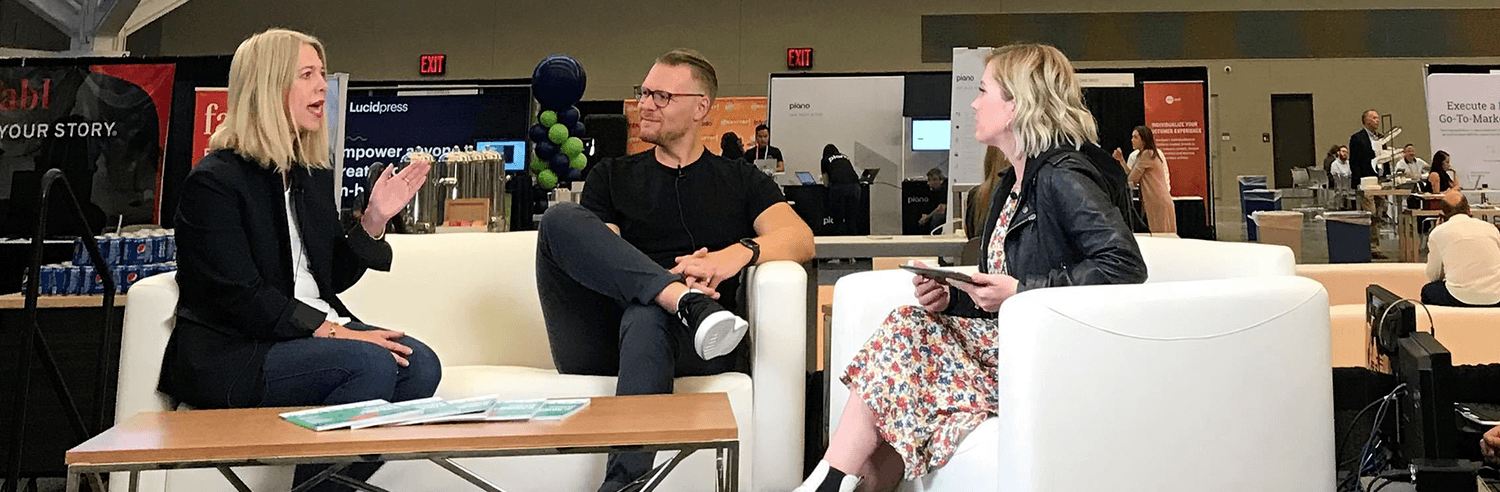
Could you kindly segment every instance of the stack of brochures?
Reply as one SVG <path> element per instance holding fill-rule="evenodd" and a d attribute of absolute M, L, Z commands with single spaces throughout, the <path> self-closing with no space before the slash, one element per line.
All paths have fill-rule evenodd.
<path fill-rule="evenodd" d="M 507 422 L 541 420 L 562 420 L 580 411 L 591 403 L 589 398 L 555 399 L 502 400 L 492 395 L 448 401 L 435 397 L 392 403 L 382 400 L 375 400 L 282 413 L 281 418 L 294 424 L 317 431 L 347 428 L 356 429 L 379 426 L 394 426 L 454 422 Z"/>

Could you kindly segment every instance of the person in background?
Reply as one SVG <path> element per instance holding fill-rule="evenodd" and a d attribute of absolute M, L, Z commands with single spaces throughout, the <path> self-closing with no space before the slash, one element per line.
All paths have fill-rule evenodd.
<path fill-rule="evenodd" d="M 1334 145 L 1327 151 L 1323 160 L 1321 169 L 1327 170 L 1331 169 L 1330 164 L 1337 158 L 1340 145 Z"/>
<path fill-rule="evenodd" d="M 849 159 L 833 144 L 829 143 L 824 148 L 820 165 L 823 179 L 829 190 L 828 208 L 830 217 L 834 220 L 833 235 L 852 235 L 856 233 L 856 221 L 859 217 L 860 195 L 859 177 Z"/>
<path fill-rule="evenodd" d="M 1145 125 L 1135 127 L 1132 133 L 1132 145 L 1134 149 L 1130 157 L 1132 162 L 1129 166 L 1128 179 L 1130 186 L 1140 186 L 1142 204 L 1150 231 L 1154 233 L 1175 233 L 1177 229 L 1176 225 L 1175 208 L 1170 192 L 1170 172 L 1164 156 L 1157 148 L 1152 131 Z"/>
<path fill-rule="evenodd" d="M 918 224 L 926 230 L 931 230 L 932 235 L 939 233 L 939 228 L 945 224 L 946 220 L 948 193 L 947 179 L 939 168 L 932 168 L 926 173 L 925 177 L 929 193 L 929 203 L 935 204 L 933 209 L 919 217 Z"/>
<path fill-rule="evenodd" d="M 213 151 L 197 163 L 183 183 L 176 219 L 180 293 L 174 326 L 165 351 L 158 389 L 176 400 L 202 409 L 334 405 L 381 399 L 393 402 L 432 397 L 441 377 L 441 365 L 435 352 L 413 337 L 361 323 L 337 297 L 370 269 L 388 271 L 392 261 L 392 247 L 383 240 L 385 224 L 413 198 L 425 181 L 431 161 L 416 161 L 397 173 L 388 165 L 376 181 L 358 225 L 345 229 L 340 223 L 333 196 L 335 177 L 330 169 L 324 104 L 327 89 L 324 50 L 319 40 L 299 32 L 273 29 L 252 36 L 240 45 L 231 60 L 226 118 L 209 142 Z M 371 477 L 380 463 L 355 463 L 343 473 L 360 481 Z M 302 484 L 327 465 L 298 465 L 294 483 Z M 326 480 L 311 490 L 351 490 L 345 486 Z"/>
<path fill-rule="evenodd" d="M 966 434 L 1000 411 L 997 384 L 999 322 L 996 313 L 1015 293 L 1055 286 L 1140 283 L 1147 277 L 1146 265 L 1123 214 L 1129 203 L 1123 169 L 1095 144 L 1098 126 L 1084 104 L 1078 77 L 1062 52 L 1044 45 L 1013 45 L 995 49 L 987 58 L 978 96 L 974 101 L 976 139 L 1001 150 L 1013 167 L 1003 173 L 984 229 L 980 272 L 972 276 L 974 283 L 956 282 L 950 285 L 927 277 L 913 276 L 914 294 L 920 305 L 895 308 L 852 360 L 840 380 L 851 392 L 824 457 L 795 492 L 853 492 L 863 478 L 872 479 L 866 490 L 889 490 L 897 474 L 912 481 L 948 463 Z"/>
<path fill-rule="evenodd" d="M 1417 157 L 1414 145 L 1408 142 L 1403 148 L 1402 156 L 1394 164 L 1395 173 L 1405 172 L 1405 175 L 1413 179 L 1420 179 L 1425 176 L 1429 165 L 1427 162 Z"/>
<path fill-rule="evenodd" d="M 1009 163 L 1002 152 L 994 146 L 987 146 L 983 164 L 984 179 L 970 191 L 966 206 L 964 226 L 966 235 L 971 240 L 977 237 L 983 232 L 984 224 L 991 220 L 989 216 L 991 211 L 990 203 L 1002 172 L 1010 167 Z"/>
<path fill-rule="evenodd" d="M 1445 151 L 1439 150 L 1434 155 L 1430 171 L 1427 176 L 1427 184 L 1431 193 L 1444 193 L 1451 189 L 1462 189 L 1456 181 L 1456 175 L 1451 166 L 1451 162 L 1449 154 Z"/>
<path fill-rule="evenodd" d="M 1461 307 L 1500 307 L 1500 231 L 1492 224 L 1469 216 L 1470 210 L 1466 197 L 1455 187 L 1445 192 L 1440 206 L 1446 221 L 1432 229 L 1428 240 L 1429 254 L 1425 272 L 1429 282 L 1422 288 L 1421 299 L 1424 304 Z"/>
<path fill-rule="evenodd" d="M 721 135 L 721 152 L 720 156 L 727 160 L 736 161 L 742 161 L 744 156 L 743 144 L 737 135 L 732 132 L 726 132 Z"/>
<path fill-rule="evenodd" d="M 1378 133 L 1379 117 L 1378 111 L 1371 109 L 1362 113 L 1362 129 L 1351 135 L 1349 144 L 1351 173 L 1351 186 L 1357 190 L 1360 184 L 1363 177 L 1385 177 L 1384 166 L 1377 162 L 1377 157 L 1384 149 L 1383 136 Z M 1379 250 L 1379 232 L 1383 222 L 1384 198 L 1367 195 L 1361 195 L 1361 209 L 1372 213 L 1369 239 L 1372 258 L 1379 259 L 1387 259 L 1386 255 Z"/>
<path fill-rule="evenodd" d="M 1334 152 L 1334 159 L 1327 164 L 1327 168 L 1333 187 L 1337 189 L 1349 189 L 1353 186 L 1351 183 L 1352 173 L 1349 161 L 1349 147 L 1342 145 L 1338 145 L 1330 152 Z"/>
<path fill-rule="evenodd" d="M 769 128 L 767 124 L 760 124 L 756 127 L 755 134 L 755 139 L 756 145 L 747 151 L 745 155 L 746 160 L 752 161 L 762 159 L 775 159 L 777 162 L 776 172 L 785 172 L 785 165 L 783 156 L 781 150 L 770 145 Z"/>
<path fill-rule="evenodd" d="M 815 252 L 811 230 L 785 200 L 775 181 L 757 169 L 710 154 L 699 140 L 719 87 L 714 66 L 695 50 L 678 49 L 659 56 L 642 82 L 640 138 L 656 147 L 624 158 L 603 160 L 590 174 L 579 203 L 562 202 L 546 209 L 537 232 L 536 281 L 551 353 L 559 373 L 616 377 L 616 395 L 671 394 L 677 377 L 712 375 L 738 369 L 734 352 L 744 352 L 748 322 L 733 311 L 745 312 L 738 296 L 745 268 L 774 260 L 809 261 Z M 655 452 L 612 452 L 599 491 L 635 490 L 651 467 Z"/>

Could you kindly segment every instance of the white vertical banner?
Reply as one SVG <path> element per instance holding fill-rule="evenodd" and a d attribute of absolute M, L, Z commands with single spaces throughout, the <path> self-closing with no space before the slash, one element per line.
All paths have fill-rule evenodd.
<path fill-rule="evenodd" d="M 1451 166 L 1456 172 L 1460 186 L 1466 189 L 1479 188 L 1478 183 L 1500 185 L 1492 182 L 1500 173 L 1500 74 L 1458 74 L 1441 73 L 1426 75 L 1426 91 L 1431 148 L 1435 151 L 1441 150 L 1449 153 Z"/>
<path fill-rule="evenodd" d="M 769 121 L 771 144 L 781 150 L 786 163 L 786 172 L 806 171 L 818 176 L 824 145 L 832 143 L 859 169 L 880 169 L 876 185 L 871 187 L 871 234 L 901 234 L 899 186 L 890 183 L 900 183 L 900 164 L 903 153 L 903 107 L 905 82 L 903 76 L 870 76 L 866 77 L 773 77 L 770 82 Z"/>
<path fill-rule="evenodd" d="M 334 185 L 335 209 L 341 208 L 343 195 L 342 189 L 344 156 L 346 111 L 348 105 L 343 103 L 347 100 L 349 74 L 345 73 L 328 74 L 326 78 L 328 84 L 324 106 L 327 118 L 328 140 L 330 148 L 331 163 L 335 177 Z"/>
<path fill-rule="evenodd" d="M 951 107 L 950 123 L 952 127 L 949 160 L 950 187 L 976 185 L 983 181 L 983 162 L 986 146 L 975 139 L 974 124 L 974 114 L 971 104 L 977 95 L 984 68 L 984 59 L 991 52 L 990 48 L 953 48 Z M 949 206 L 950 224 L 955 207 Z"/>

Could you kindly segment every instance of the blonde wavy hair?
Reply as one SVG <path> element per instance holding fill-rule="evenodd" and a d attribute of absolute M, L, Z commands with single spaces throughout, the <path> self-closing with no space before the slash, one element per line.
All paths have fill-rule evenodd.
<path fill-rule="evenodd" d="M 329 168 L 328 134 L 325 119 L 320 129 L 309 131 L 297 126 L 287 105 L 287 95 L 298 74 L 298 63 L 302 45 L 312 46 L 326 65 L 325 51 L 320 41 L 304 33 L 283 29 L 271 29 L 252 36 L 239 45 L 231 62 L 225 121 L 211 137 L 209 146 L 214 150 L 229 149 L 266 167 L 283 173 L 297 165 L 313 168 Z"/>
<path fill-rule="evenodd" d="M 1084 144 L 1097 142 L 1097 123 L 1083 103 L 1081 86 L 1067 57 L 1055 47 L 1042 44 L 1014 44 L 994 49 L 986 58 L 985 65 L 993 69 L 996 84 L 1016 102 L 1012 125 L 1021 152 L 1027 157 L 1034 157 L 1054 147 L 1068 145 L 1078 148 Z"/>

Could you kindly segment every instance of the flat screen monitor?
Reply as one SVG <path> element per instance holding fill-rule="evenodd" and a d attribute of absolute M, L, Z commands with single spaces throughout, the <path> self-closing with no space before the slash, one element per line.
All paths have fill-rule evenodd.
<path fill-rule="evenodd" d="M 949 120 L 912 120 L 911 135 L 911 151 L 946 151 L 950 149 L 951 133 L 951 126 Z"/>
<path fill-rule="evenodd" d="M 477 151 L 495 150 L 501 153 L 504 157 L 504 170 L 508 172 L 517 172 L 525 170 L 526 141 L 500 140 L 477 141 L 475 147 Z"/>

